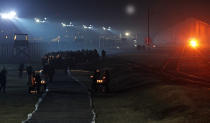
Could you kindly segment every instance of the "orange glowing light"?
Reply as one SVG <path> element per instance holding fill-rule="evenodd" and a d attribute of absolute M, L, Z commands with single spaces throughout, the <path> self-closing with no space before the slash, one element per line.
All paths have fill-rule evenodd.
<path fill-rule="evenodd" d="M 99 84 L 102 84 L 103 82 L 103 80 L 97 80 L 98 85 Z"/>
<path fill-rule="evenodd" d="M 195 38 L 191 39 L 189 43 L 190 47 L 195 48 L 197 48 L 199 44 L 198 43 L 197 39 L 193 39 Z"/>

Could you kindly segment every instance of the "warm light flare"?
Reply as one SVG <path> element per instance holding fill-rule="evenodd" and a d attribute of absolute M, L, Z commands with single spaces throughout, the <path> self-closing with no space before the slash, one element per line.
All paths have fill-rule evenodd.
<path fill-rule="evenodd" d="M 97 80 L 98 85 L 99 84 L 102 84 L 103 82 L 103 80 Z"/>
<path fill-rule="evenodd" d="M 189 43 L 190 47 L 195 48 L 197 48 L 199 46 L 198 41 L 198 40 L 194 38 L 192 39 L 191 39 Z"/>
<path fill-rule="evenodd" d="M 41 82 L 42 85 L 46 84 L 46 82 L 47 81 L 43 80 Z"/>

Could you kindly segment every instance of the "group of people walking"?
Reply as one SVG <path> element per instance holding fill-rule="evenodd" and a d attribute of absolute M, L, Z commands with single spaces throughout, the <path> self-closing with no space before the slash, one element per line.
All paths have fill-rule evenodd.
<path fill-rule="evenodd" d="M 45 55 L 42 59 L 42 67 L 43 65 L 42 75 L 43 75 L 46 82 L 53 82 L 53 78 L 55 73 L 55 69 L 59 68 L 59 67 L 65 70 L 67 74 L 71 66 L 75 65 L 79 63 L 89 62 L 91 61 L 100 59 L 100 57 L 97 50 L 81 50 L 79 51 L 73 51 L 55 52 L 49 53 Z M 32 87 L 37 86 L 39 87 L 41 83 L 41 79 L 40 72 L 36 73 L 32 66 L 30 65 L 29 64 L 26 68 L 23 63 L 19 65 L 18 70 L 19 71 L 18 75 L 21 79 L 23 76 L 24 71 L 26 71 L 27 75 L 27 80 L 28 86 Z M 3 67 L 3 68 L 0 72 L 0 92 L 6 92 L 7 77 L 7 73 L 8 73 L 5 67 Z M 102 59 L 105 59 L 106 55 L 106 53 L 103 49 L 101 53 Z M 106 82 L 110 81 L 109 80 L 109 75 L 107 71 L 107 78 Z M 97 77 L 97 75 L 95 75 L 94 84 Z"/>
<path fill-rule="evenodd" d="M 73 66 L 77 65 L 81 63 L 86 63 L 99 60 L 100 58 L 100 56 L 97 50 L 96 49 L 94 50 L 85 50 L 73 51 L 69 51 L 55 52 L 49 53 L 43 56 L 42 59 L 42 64 L 53 64 L 55 68 L 57 68 L 61 69 L 65 68 L 69 66 Z M 106 52 L 103 50 L 101 53 L 102 58 L 104 59 L 106 55 Z"/>

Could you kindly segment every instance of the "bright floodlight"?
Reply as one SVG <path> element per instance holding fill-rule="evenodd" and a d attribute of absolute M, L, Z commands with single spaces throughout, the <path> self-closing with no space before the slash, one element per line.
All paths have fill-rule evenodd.
<path fill-rule="evenodd" d="M 61 25 L 64 27 L 74 27 L 74 26 L 71 21 L 68 26 L 67 24 L 66 24 L 62 22 Z"/>
<path fill-rule="evenodd" d="M 69 25 L 71 27 L 73 27 L 74 26 L 71 21 Z"/>
<path fill-rule="evenodd" d="M 106 28 L 104 27 L 101 28 L 104 30 L 106 30 Z"/>
<path fill-rule="evenodd" d="M 85 29 L 89 28 L 85 25 L 83 25 L 83 28 Z"/>
<path fill-rule="evenodd" d="M 93 29 L 93 26 L 91 25 L 89 25 L 88 29 Z"/>
<path fill-rule="evenodd" d="M 66 27 L 66 24 L 62 22 L 61 25 L 64 27 Z"/>
<path fill-rule="evenodd" d="M 35 17 L 35 22 L 40 23 L 40 19 L 36 18 Z"/>
<path fill-rule="evenodd" d="M 189 43 L 189 45 L 193 48 L 197 48 L 199 44 L 198 43 L 197 39 L 193 38 L 192 38 Z"/>
<path fill-rule="evenodd" d="M 17 17 L 17 16 L 16 12 L 12 11 L 8 13 L 4 13 L 0 14 L 2 19 L 9 19 L 10 20 L 18 18 Z"/>
<path fill-rule="evenodd" d="M 45 23 L 47 20 L 47 18 L 44 18 L 44 20 L 42 20 L 38 18 L 34 18 L 34 21 L 37 23 Z"/>

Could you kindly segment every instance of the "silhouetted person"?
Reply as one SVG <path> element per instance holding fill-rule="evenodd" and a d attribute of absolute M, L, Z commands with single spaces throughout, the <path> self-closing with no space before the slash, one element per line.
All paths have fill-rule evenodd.
<path fill-rule="evenodd" d="M 35 83 L 37 90 L 38 94 L 40 92 L 41 80 L 40 74 L 36 73 L 38 74 L 35 74 L 35 79 L 36 85 Z"/>
<path fill-rule="evenodd" d="M 6 68 L 4 66 L 2 70 L 3 71 L 1 71 L 6 78 L 7 80 L 7 74 L 8 72 Z"/>
<path fill-rule="evenodd" d="M 21 78 L 23 76 L 24 64 L 20 64 L 18 71 L 19 69 L 19 77 Z"/>
<path fill-rule="evenodd" d="M 92 80 L 93 78 L 92 85 L 92 89 L 95 93 L 96 90 L 97 80 L 100 76 L 100 74 L 101 74 L 99 69 L 97 69 L 95 70 Z"/>
<path fill-rule="evenodd" d="M 102 59 L 105 59 L 106 55 L 106 51 L 104 50 L 103 49 L 101 55 L 102 53 Z"/>
<path fill-rule="evenodd" d="M 31 82 L 33 69 L 31 65 L 29 65 L 30 66 L 27 66 L 26 70 L 27 72 L 28 80 L 29 84 Z"/>
<path fill-rule="evenodd" d="M 4 94 L 5 92 L 6 94 L 6 90 L 7 76 L 7 71 L 4 67 L 0 73 L 0 93 L 2 89 Z"/>
<path fill-rule="evenodd" d="M 95 59 L 98 59 L 99 57 L 99 56 L 98 52 L 95 48 L 93 52 Z"/>
<path fill-rule="evenodd" d="M 1 93 L 3 89 L 3 93 L 5 93 L 6 87 L 6 83 L 3 82 L 3 75 L 0 71 L 0 91 Z"/>

